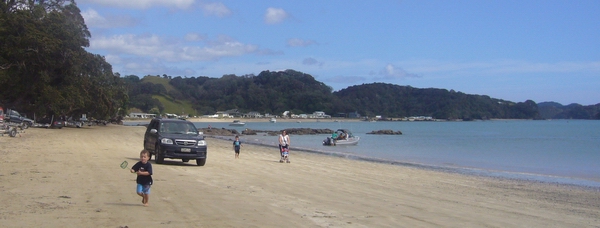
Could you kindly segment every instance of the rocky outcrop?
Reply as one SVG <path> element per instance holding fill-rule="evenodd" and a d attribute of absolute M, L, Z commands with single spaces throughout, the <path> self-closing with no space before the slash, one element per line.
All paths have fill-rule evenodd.
<path fill-rule="evenodd" d="M 324 134 L 332 134 L 334 130 L 328 129 L 321 129 L 301 128 L 291 128 L 287 129 L 283 129 L 290 135 L 305 135 Z M 280 131 L 258 130 L 246 129 L 242 131 L 242 134 L 247 135 L 255 135 L 259 133 L 265 133 L 271 136 L 275 136 L 280 134 L 282 130 Z"/>
<path fill-rule="evenodd" d="M 197 130 L 204 133 L 202 134 L 208 135 L 212 135 L 229 136 L 233 136 L 241 134 L 236 130 L 235 129 L 215 128 L 200 128 Z"/>
<path fill-rule="evenodd" d="M 271 136 L 276 136 L 280 134 L 282 130 L 277 131 L 261 130 L 255 130 L 246 128 L 239 133 L 236 129 L 214 128 L 200 128 L 197 130 L 203 132 L 203 134 L 208 135 L 231 136 L 240 135 L 240 134 L 244 135 L 248 135 L 267 134 Z M 332 134 L 334 130 L 328 129 L 322 129 L 300 128 L 291 128 L 287 129 L 283 129 L 290 135 L 305 135 L 326 134 Z"/>
<path fill-rule="evenodd" d="M 372 131 L 366 134 L 370 134 L 385 135 L 402 135 L 402 133 L 401 131 L 385 130 L 379 130 L 375 131 Z"/>

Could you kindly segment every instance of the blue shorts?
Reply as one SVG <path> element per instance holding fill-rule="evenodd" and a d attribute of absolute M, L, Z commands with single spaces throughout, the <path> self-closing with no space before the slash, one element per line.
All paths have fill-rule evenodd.
<path fill-rule="evenodd" d="M 136 192 L 138 193 L 142 193 L 147 195 L 150 194 L 150 186 L 152 185 L 147 185 L 137 184 L 137 187 Z"/>

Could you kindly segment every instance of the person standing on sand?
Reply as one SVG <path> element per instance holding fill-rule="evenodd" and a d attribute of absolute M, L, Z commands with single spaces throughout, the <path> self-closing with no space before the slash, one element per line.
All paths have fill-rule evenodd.
<path fill-rule="evenodd" d="M 153 182 L 152 177 L 153 172 L 151 163 L 148 162 L 149 158 L 149 151 L 143 149 L 140 153 L 140 161 L 133 166 L 130 171 L 132 173 L 136 173 L 137 175 L 136 184 L 137 182 L 137 194 L 142 197 L 142 202 L 144 206 L 148 206 L 149 195 L 150 193 L 150 188 Z"/>
<path fill-rule="evenodd" d="M 284 156 L 283 158 L 283 153 L 284 149 L 287 149 L 289 152 L 290 139 L 285 130 L 283 130 L 281 135 L 279 137 L 279 144 L 280 158 L 281 156 L 280 162 L 283 162 Z"/>
<path fill-rule="evenodd" d="M 242 144 L 240 140 L 239 141 L 239 136 L 236 135 L 235 138 L 235 142 L 234 140 L 233 145 L 235 153 L 235 158 L 238 159 L 239 157 L 241 144 Z"/>

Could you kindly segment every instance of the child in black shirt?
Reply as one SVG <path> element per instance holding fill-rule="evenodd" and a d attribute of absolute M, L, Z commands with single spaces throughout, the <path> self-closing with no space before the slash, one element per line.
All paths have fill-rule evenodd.
<path fill-rule="evenodd" d="M 136 184 L 137 182 L 137 194 L 143 198 L 142 202 L 144 206 L 148 206 L 149 195 L 150 193 L 150 188 L 153 182 L 152 177 L 152 165 L 148 162 L 149 158 L 149 152 L 146 150 L 142 150 L 140 153 L 140 161 L 135 164 L 130 171 L 132 173 L 136 173 L 137 175 Z"/>

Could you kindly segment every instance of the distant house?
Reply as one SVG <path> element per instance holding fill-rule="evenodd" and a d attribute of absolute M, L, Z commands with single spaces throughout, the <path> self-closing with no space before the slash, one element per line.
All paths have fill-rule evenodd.
<path fill-rule="evenodd" d="M 348 118 L 359 118 L 362 116 L 356 111 L 354 112 L 348 113 Z"/>
<path fill-rule="evenodd" d="M 333 115 L 335 116 L 333 117 L 347 117 L 347 113 L 337 113 Z"/>
<path fill-rule="evenodd" d="M 225 111 L 217 111 L 216 114 L 218 118 L 230 118 L 229 113 L 228 113 Z"/>
<path fill-rule="evenodd" d="M 251 112 L 247 113 L 242 116 L 245 118 L 261 118 L 264 116 L 258 112 L 254 111 Z"/>
<path fill-rule="evenodd" d="M 331 116 L 326 114 L 325 113 L 325 112 L 320 111 L 317 111 L 313 112 L 313 114 L 309 115 L 308 114 L 308 118 L 331 118 Z"/>
<path fill-rule="evenodd" d="M 156 117 L 156 114 L 142 113 L 130 113 L 129 116 L 131 118 L 152 118 Z"/>
<path fill-rule="evenodd" d="M 229 116 L 231 118 L 237 117 L 241 117 L 242 116 L 242 112 L 241 114 L 238 109 L 232 109 L 225 111 Z"/>
<path fill-rule="evenodd" d="M 177 114 L 173 114 L 167 113 L 164 115 L 168 118 L 172 118 L 170 119 L 177 118 L 178 118 L 178 115 Z"/>

